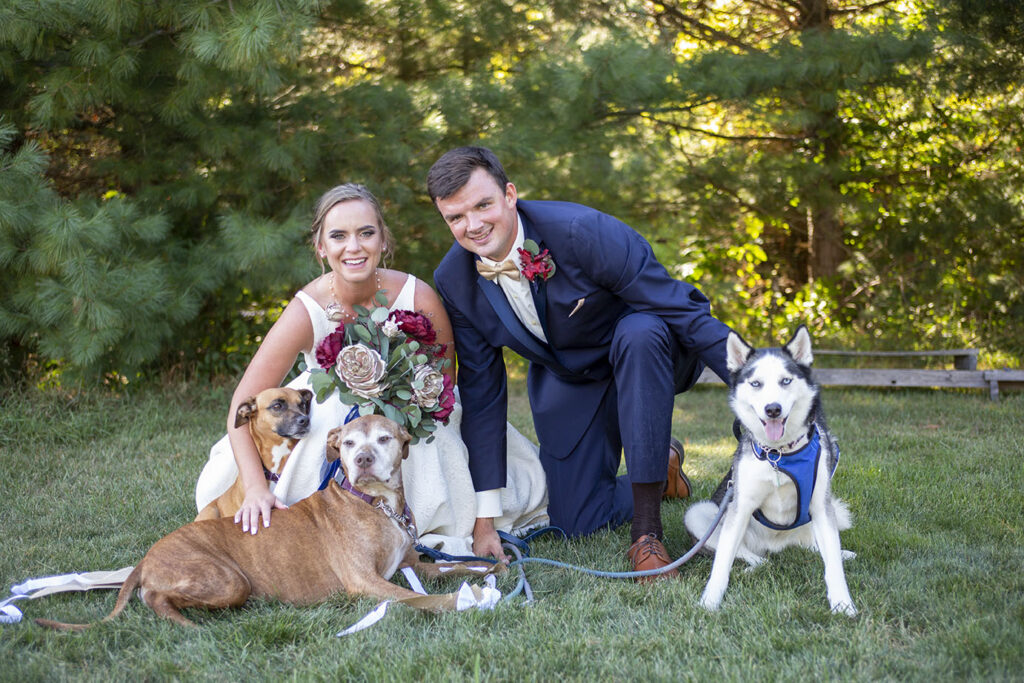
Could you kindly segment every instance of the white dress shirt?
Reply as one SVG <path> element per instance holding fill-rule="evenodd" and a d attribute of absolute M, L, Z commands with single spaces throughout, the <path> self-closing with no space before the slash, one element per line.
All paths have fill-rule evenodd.
<path fill-rule="evenodd" d="M 520 278 L 516 280 L 505 274 L 501 274 L 497 277 L 496 282 L 502 290 L 517 317 L 531 333 L 543 342 L 547 342 L 531 293 L 529 280 L 522 276 L 522 267 L 518 251 L 523 246 L 525 239 L 524 231 L 521 217 L 517 215 L 517 235 L 510 252 L 504 260 L 510 260 L 520 272 Z M 501 262 L 481 257 L 481 261 L 490 266 L 494 266 Z"/>

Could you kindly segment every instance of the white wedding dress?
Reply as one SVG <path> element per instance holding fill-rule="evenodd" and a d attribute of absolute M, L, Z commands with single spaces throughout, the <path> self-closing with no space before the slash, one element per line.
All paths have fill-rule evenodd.
<path fill-rule="evenodd" d="M 476 517 L 476 498 L 468 465 L 468 451 L 460 436 L 462 405 L 457 402 L 447 425 L 439 425 L 432 443 L 420 442 L 410 447 L 409 456 L 402 464 L 403 483 L 408 503 L 415 518 L 421 544 L 454 555 L 472 555 L 472 532 Z M 548 523 L 546 481 L 536 447 L 512 426 L 507 424 L 508 462 L 507 486 L 501 492 L 503 515 L 494 521 L 497 529 L 517 534 Z M 322 403 L 312 402 L 310 433 L 298 442 L 276 483 L 271 483 L 271 492 L 289 506 L 316 491 L 326 471 L 325 449 L 328 432 L 343 423 L 351 408 L 334 392 Z M 238 470 L 226 435 L 212 447 L 208 461 L 201 473 L 196 486 L 196 504 L 199 511 L 226 490 L 237 478 Z M 314 356 L 317 345 L 336 328 L 336 323 L 329 321 L 324 310 L 312 297 L 301 291 L 296 296 L 305 305 L 313 326 L 314 336 L 312 348 L 303 352 L 307 367 L 318 367 Z M 413 298 L 416 279 L 411 274 L 389 310 L 415 310 Z M 286 385 L 295 389 L 310 388 L 308 369 Z"/>

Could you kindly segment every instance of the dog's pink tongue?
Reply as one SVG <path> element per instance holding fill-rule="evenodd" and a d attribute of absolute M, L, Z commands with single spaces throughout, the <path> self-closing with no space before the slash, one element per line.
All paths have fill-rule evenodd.
<path fill-rule="evenodd" d="M 772 442 L 781 440 L 784 430 L 784 421 L 781 419 L 770 419 L 765 422 L 765 428 L 767 441 Z"/>

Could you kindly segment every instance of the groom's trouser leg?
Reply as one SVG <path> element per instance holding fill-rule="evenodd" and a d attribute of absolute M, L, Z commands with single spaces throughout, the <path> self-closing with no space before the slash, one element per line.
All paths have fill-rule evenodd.
<path fill-rule="evenodd" d="M 618 420 L 628 473 L 632 483 L 652 483 L 666 481 L 672 413 L 680 374 L 695 361 L 690 357 L 681 357 L 678 342 L 664 321 L 656 315 L 645 313 L 633 313 L 622 318 L 617 325 L 609 356 L 612 365 L 618 397 Z"/>
<path fill-rule="evenodd" d="M 541 447 L 540 457 L 547 476 L 549 491 L 549 515 L 553 524 L 572 536 L 585 535 L 604 527 L 615 527 L 634 518 L 631 482 L 654 483 L 665 481 L 668 467 L 668 446 L 671 434 L 671 419 L 675 394 L 687 388 L 702 368 L 694 356 L 680 353 L 675 337 L 658 316 L 635 312 L 619 321 L 609 357 L 615 369 L 615 379 L 605 395 L 590 425 L 572 452 L 563 458 L 554 458 Z M 624 444 L 628 475 L 617 476 Z M 660 489 L 656 501 L 660 507 Z"/>
<path fill-rule="evenodd" d="M 633 514 L 632 497 L 628 477 L 617 475 L 621 459 L 622 446 L 618 428 L 615 388 L 612 384 L 608 389 L 587 429 L 573 450 L 565 457 L 555 458 L 541 448 L 540 458 L 547 477 L 549 496 L 548 514 L 552 525 L 558 527 L 571 536 L 585 535 L 606 527 L 614 528 L 631 519 Z"/>
<path fill-rule="evenodd" d="M 667 473 L 671 422 L 675 394 L 688 386 L 698 365 L 695 356 L 681 353 L 676 337 L 660 317 L 646 313 L 635 313 L 624 317 L 617 324 L 609 356 L 618 393 L 618 423 L 624 448 L 628 475 L 632 485 L 634 512 L 631 533 L 632 541 L 650 532 L 661 538 L 662 530 L 660 507 Z"/>

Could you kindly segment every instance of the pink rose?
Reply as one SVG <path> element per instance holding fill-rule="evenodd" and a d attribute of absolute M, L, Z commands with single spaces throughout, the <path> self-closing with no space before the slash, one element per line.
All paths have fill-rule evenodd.
<path fill-rule="evenodd" d="M 340 323 L 336 330 L 323 339 L 316 349 L 315 354 L 316 359 L 321 368 L 328 371 L 335 363 L 340 352 L 344 345 L 344 324 Z"/>
<path fill-rule="evenodd" d="M 408 310 L 396 310 L 389 315 L 389 319 L 397 323 L 400 330 L 422 344 L 433 344 L 436 340 L 436 333 L 429 319 L 424 315 Z"/>
<path fill-rule="evenodd" d="M 447 419 L 453 411 L 455 404 L 454 388 L 450 375 L 444 375 L 444 386 L 442 391 L 438 398 L 438 409 L 432 414 L 435 419 L 446 423 Z"/>

